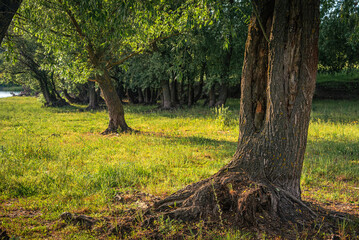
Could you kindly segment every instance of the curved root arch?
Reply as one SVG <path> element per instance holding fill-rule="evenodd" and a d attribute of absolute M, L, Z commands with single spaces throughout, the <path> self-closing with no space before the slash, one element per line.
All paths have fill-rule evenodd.
<path fill-rule="evenodd" d="M 300 200 L 295 198 L 289 193 L 274 186 L 272 186 L 250 180 L 244 173 L 229 173 L 213 176 L 205 180 L 190 185 L 183 189 L 156 203 L 154 207 L 156 212 L 166 217 L 187 222 L 205 220 L 218 222 L 223 225 L 225 224 L 236 225 L 244 227 L 249 227 L 265 225 L 267 229 L 284 229 L 293 224 L 300 224 L 307 220 L 312 220 L 317 215 Z"/>

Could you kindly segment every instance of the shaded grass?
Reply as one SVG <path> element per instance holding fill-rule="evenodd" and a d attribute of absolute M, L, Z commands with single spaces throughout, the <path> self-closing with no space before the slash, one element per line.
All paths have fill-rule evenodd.
<path fill-rule="evenodd" d="M 330 73 L 332 74 L 326 73 L 319 73 L 317 77 L 317 83 L 328 82 L 334 82 L 332 81 L 338 82 L 342 82 L 344 83 L 350 81 L 358 81 L 359 79 L 359 70 L 353 70 L 349 72 L 342 71 L 344 72 L 334 73 Z"/>
<path fill-rule="evenodd" d="M 237 115 L 239 109 L 238 100 L 229 101 L 229 110 L 216 115 L 213 110 L 202 107 L 171 111 L 159 111 L 150 106 L 125 106 L 127 123 L 140 133 L 103 136 L 98 133 L 106 128 L 108 119 L 106 111 L 84 112 L 82 106 L 59 108 L 42 108 L 35 98 L 15 97 L 0 100 L 0 212 L 4 215 L 1 224 L 12 235 L 39 238 L 57 235 L 61 238 L 77 238 L 90 239 L 92 235 L 73 227 L 57 227 L 59 213 L 66 211 L 84 213 L 95 216 L 108 216 L 112 214 L 119 214 L 124 206 L 113 206 L 113 198 L 117 191 L 138 190 L 158 195 L 168 194 L 191 183 L 210 176 L 230 160 L 235 151 L 238 134 Z M 359 129 L 358 125 L 359 113 L 359 101 L 318 101 L 314 103 L 302 180 L 304 196 L 322 202 L 359 203 L 358 187 L 359 177 Z M 227 125 L 222 123 L 221 119 L 231 118 Z M 237 234 L 228 233 L 228 237 Z"/>

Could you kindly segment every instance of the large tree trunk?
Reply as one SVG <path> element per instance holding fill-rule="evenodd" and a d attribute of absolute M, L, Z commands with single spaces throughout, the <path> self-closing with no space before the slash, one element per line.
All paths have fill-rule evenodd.
<path fill-rule="evenodd" d="M 13 17 L 20 5 L 22 1 L 23 0 L 1 0 L 0 3 L 0 45 L 4 37 L 11 22 Z"/>
<path fill-rule="evenodd" d="M 97 76 L 97 81 L 102 92 L 106 105 L 108 109 L 109 117 L 109 123 L 108 127 L 102 134 L 116 133 L 120 126 L 121 132 L 131 131 L 131 128 L 129 128 L 125 120 L 123 106 L 119 97 L 113 84 L 110 76 L 106 69 L 102 76 Z"/>
<path fill-rule="evenodd" d="M 318 58 L 319 0 L 257 0 L 252 2 L 255 9 L 249 28 L 242 77 L 240 119 L 240 130 L 237 150 L 231 162 L 225 166 L 214 176 L 188 186 L 174 194 L 159 202 L 155 205 L 158 211 L 165 211 L 166 216 L 181 219 L 185 221 L 212 218 L 221 220 L 226 217 L 235 217 L 237 223 L 249 226 L 261 224 L 274 228 L 289 227 L 289 222 L 298 223 L 316 214 L 301 201 L 300 179 L 306 145 L 312 98 L 314 92 Z"/>

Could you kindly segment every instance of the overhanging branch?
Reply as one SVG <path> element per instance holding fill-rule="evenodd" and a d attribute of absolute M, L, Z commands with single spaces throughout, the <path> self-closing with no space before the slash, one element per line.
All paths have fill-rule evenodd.
<path fill-rule="evenodd" d="M 121 59 L 120 60 L 113 63 L 108 63 L 106 67 L 107 67 L 108 70 L 114 67 L 115 66 L 122 64 L 127 60 L 141 53 L 146 49 L 144 48 L 140 49 L 142 50 L 135 51 L 131 53 L 127 54 L 126 55 L 126 56 Z M 156 43 L 156 42 L 171 38 L 171 37 L 176 36 L 177 36 L 184 33 L 185 32 L 177 32 L 179 33 L 175 33 L 168 36 L 165 36 L 156 38 L 147 44 L 146 45 L 146 46 L 150 46 Z"/>

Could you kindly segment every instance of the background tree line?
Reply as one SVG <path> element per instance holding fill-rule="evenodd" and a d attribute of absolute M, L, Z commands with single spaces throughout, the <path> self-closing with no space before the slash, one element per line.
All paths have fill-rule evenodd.
<path fill-rule="evenodd" d="M 204 7 L 195 5 L 190 13 L 194 16 L 179 16 L 177 9 L 189 7 L 191 2 L 160 5 L 155 10 L 152 5 L 135 1 L 131 4 L 112 1 L 105 2 L 92 0 L 75 3 L 71 1 L 46 1 L 24 2 L 7 35 L 1 54 L 2 82 L 12 82 L 22 85 L 27 89 L 42 93 L 44 104 L 48 106 L 59 106 L 66 105 L 66 101 L 72 103 L 88 104 L 90 109 L 95 109 L 106 102 L 110 117 L 109 131 L 116 131 L 119 126 L 124 130 L 128 129 L 123 116 L 122 103 L 128 101 L 134 104 L 158 104 L 165 109 L 196 104 L 201 98 L 205 100 L 201 103 L 211 107 L 224 105 L 228 97 L 239 97 L 241 69 L 250 14 L 252 10 L 251 2 L 229 0 L 216 4 L 212 3 L 213 14 L 206 16 L 207 20 L 198 20 L 195 15 L 203 14 Z M 319 48 L 319 71 L 329 73 L 358 70 L 359 58 L 359 3 L 355 0 L 328 1 L 321 2 L 321 18 Z M 117 16 L 112 14 L 117 11 Z"/>

